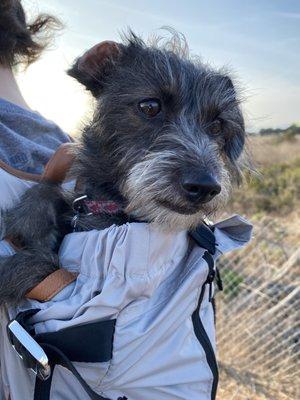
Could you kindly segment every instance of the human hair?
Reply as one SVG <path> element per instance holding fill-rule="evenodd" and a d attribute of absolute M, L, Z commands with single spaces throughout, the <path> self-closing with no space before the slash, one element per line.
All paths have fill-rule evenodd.
<path fill-rule="evenodd" d="M 37 60 L 43 51 L 50 43 L 54 30 L 60 29 L 62 25 L 58 19 L 53 16 L 46 14 L 40 14 L 32 22 L 28 22 L 21 0 L 0 0 L 0 65 L 5 66 L 13 66 L 19 64 L 27 66 Z"/>

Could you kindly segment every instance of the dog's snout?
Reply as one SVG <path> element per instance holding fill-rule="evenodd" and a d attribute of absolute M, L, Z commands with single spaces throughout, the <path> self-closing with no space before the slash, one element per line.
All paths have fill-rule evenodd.
<path fill-rule="evenodd" d="M 207 173 L 197 173 L 199 174 L 193 173 L 195 174 L 187 174 L 182 177 L 181 185 L 184 193 L 188 200 L 195 203 L 205 203 L 213 199 L 216 195 L 220 193 L 221 187 L 214 177 Z"/>

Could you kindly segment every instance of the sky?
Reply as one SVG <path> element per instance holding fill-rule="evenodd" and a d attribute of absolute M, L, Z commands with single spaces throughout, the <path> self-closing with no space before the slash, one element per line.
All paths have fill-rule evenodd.
<path fill-rule="evenodd" d="M 56 122 L 69 133 L 76 133 L 86 119 L 91 107 L 90 97 L 79 84 L 65 74 L 66 69 L 71 65 L 73 60 L 93 45 L 103 40 L 120 40 L 120 33 L 129 27 L 146 39 L 153 34 L 162 33 L 159 29 L 164 26 L 169 26 L 183 33 L 186 37 L 192 54 L 200 56 L 203 61 L 218 67 L 227 66 L 240 87 L 242 95 L 245 100 L 243 107 L 248 130 L 254 132 L 267 127 L 285 127 L 295 122 L 300 123 L 300 0 L 253 0 L 249 1 L 233 0 L 125 0 L 22 0 L 29 17 L 39 12 L 50 12 L 62 20 L 65 27 L 49 50 L 40 60 L 23 72 L 19 72 L 18 80 L 26 98 L 31 107 Z"/>

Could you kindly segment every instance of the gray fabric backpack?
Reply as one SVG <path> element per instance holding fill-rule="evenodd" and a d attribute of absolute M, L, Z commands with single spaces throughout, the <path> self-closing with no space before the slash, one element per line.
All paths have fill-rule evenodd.
<path fill-rule="evenodd" d="M 0 346 L 6 367 L 6 378 L 8 382 L 16 381 L 10 391 L 11 400 L 176 400 L 212 400 L 216 398 L 218 375 L 216 356 L 214 313 L 213 307 L 214 281 L 218 276 L 215 266 L 215 260 L 224 253 L 241 247 L 250 241 L 252 226 L 238 215 L 211 226 L 202 225 L 192 232 L 165 233 L 146 223 L 130 223 L 120 226 L 112 226 L 102 231 L 76 232 L 66 236 L 59 251 L 62 268 L 78 275 L 76 279 L 47 302 L 26 299 L 20 308 L 2 311 L 2 321 L 6 319 L 8 328 L 3 329 Z"/>

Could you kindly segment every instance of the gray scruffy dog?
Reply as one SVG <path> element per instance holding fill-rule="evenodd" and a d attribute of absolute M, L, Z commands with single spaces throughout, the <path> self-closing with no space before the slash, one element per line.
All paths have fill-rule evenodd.
<path fill-rule="evenodd" d="M 20 301 L 30 289 L 59 267 L 57 249 L 64 235 L 72 230 L 70 224 L 73 216 L 72 203 L 75 198 L 84 193 L 92 200 L 106 199 L 114 201 L 119 207 L 119 212 L 82 215 L 77 222 L 77 228 L 83 230 L 102 229 L 114 224 L 122 224 L 134 220 L 152 222 L 162 229 L 171 231 L 192 229 L 199 224 L 204 217 L 212 214 L 226 203 L 232 185 L 240 176 L 239 159 L 244 146 L 245 138 L 244 124 L 235 89 L 229 76 L 189 57 L 186 44 L 178 35 L 161 45 L 158 39 L 155 44 L 147 45 L 133 33 L 129 33 L 122 43 L 102 42 L 91 49 L 78 59 L 68 73 L 84 85 L 96 98 L 96 107 L 92 121 L 83 131 L 77 150 L 72 175 L 85 185 L 79 192 L 67 193 L 58 185 L 47 183 L 38 184 L 26 192 L 17 206 L 5 213 L 4 219 L 7 237 L 17 237 L 24 247 L 14 255 L 0 260 L 0 302 L 16 303 Z"/>

